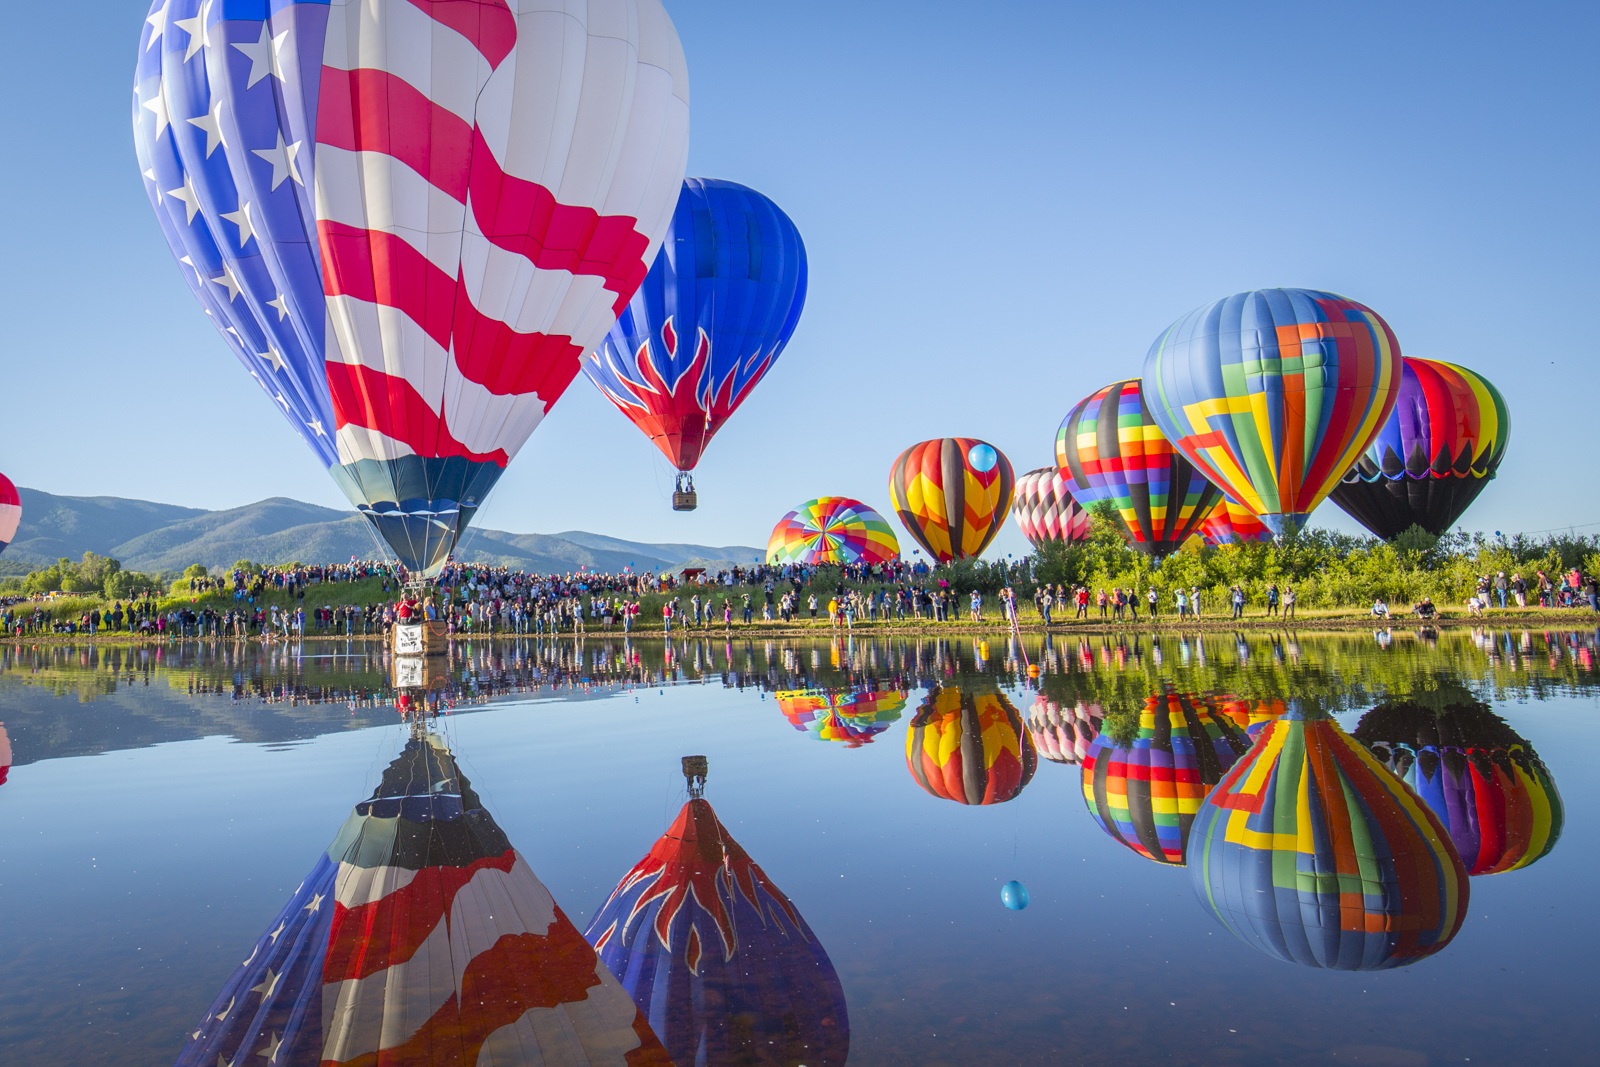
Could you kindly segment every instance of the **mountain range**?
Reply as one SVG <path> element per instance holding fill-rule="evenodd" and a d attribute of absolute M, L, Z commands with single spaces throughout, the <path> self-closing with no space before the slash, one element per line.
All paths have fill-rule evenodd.
<path fill-rule="evenodd" d="M 0 559 L 0 574 L 19 574 L 91 551 L 120 560 L 125 569 L 153 573 L 179 571 L 194 563 L 226 568 L 242 558 L 261 563 L 331 563 L 386 556 L 368 523 L 357 514 L 280 497 L 230 509 L 214 511 L 115 497 L 70 497 L 19 487 L 23 515 L 15 538 Z M 465 562 L 500 565 L 537 573 L 566 573 L 581 565 L 607 572 L 654 570 L 673 571 L 685 566 L 723 567 L 761 561 L 765 552 L 754 547 L 639 543 L 577 530 L 548 535 L 469 528 L 455 556 Z"/>

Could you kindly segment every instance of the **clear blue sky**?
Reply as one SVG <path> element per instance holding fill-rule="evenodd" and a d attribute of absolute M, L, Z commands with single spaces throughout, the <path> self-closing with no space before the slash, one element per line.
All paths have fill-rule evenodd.
<path fill-rule="evenodd" d="M 1463 520 L 1468 528 L 1536 530 L 1600 522 L 1596 469 L 1599 374 L 1589 316 L 1596 310 L 1597 7 L 1577 4 L 993 4 L 666 0 L 687 52 L 692 88 L 691 175 L 735 179 L 767 193 L 797 221 L 809 248 L 812 281 L 805 316 L 782 360 L 716 440 L 696 473 L 703 505 L 692 515 L 669 511 L 670 466 L 583 378 L 578 379 L 508 470 L 479 523 L 525 533 L 585 529 L 634 539 L 763 544 L 774 520 L 799 501 L 828 492 L 856 496 L 888 512 L 887 471 L 898 451 L 919 439 L 960 434 L 989 439 L 1022 471 L 1049 463 L 1055 427 L 1078 398 L 1137 369 L 1152 339 L 1188 309 L 1243 289 L 1283 285 L 1338 290 L 1386 316 L 1407 354 L 1458 361 L 1485 373 L 1509 399 L 1514 429 L 1500 476 Z M 145 200 L 128 129 L 133 59 L 147 3 L 103 0 L 77 5 L 17 4 L 6 22 L 15 47 L 1 74 L 4 142 L 15 161 L 0 172 L 6 254 L 0 260 L 1 355 L 7 398 L 0 467 L 20 484 L 62 494 L 117 495 L 220 509 L 278 494 L 346 508 L 343 496 L 219 341 L 180 279 Z M 1027 546 L 1011 524 L 991 551 L 1021 553 Z M 1312 522 L 1356 530 L 1331 503 Z"/>

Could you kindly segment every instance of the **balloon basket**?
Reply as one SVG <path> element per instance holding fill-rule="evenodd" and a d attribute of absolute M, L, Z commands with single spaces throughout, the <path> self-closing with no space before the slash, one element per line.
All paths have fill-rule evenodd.
<path fill-rule="evenodd" d="M 691 475 L 685 471 L 680 471 L 676 477 L 675 489 L 672 500 L 672 506 L 674 511 L 691 511 L 697 508 L 697 494 L 694 487 Z"/>
<path fill-rule="evenodd" d="M 447 654 L 449 643 L 447 623 L 426 621 L 411 623 L 394 623 L 390 637 L 390 649 L 398 656 L 438 656 Z"/>

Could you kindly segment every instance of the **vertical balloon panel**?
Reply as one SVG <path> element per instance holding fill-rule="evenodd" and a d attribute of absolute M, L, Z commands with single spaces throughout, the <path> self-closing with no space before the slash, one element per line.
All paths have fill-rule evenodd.
<path fill-rule="evenodd" d="M 995 447 L 978 439 L 948 438 L 921 442 L 902 453 L 891 468 L 890 487 L 892 505 L 903 526 L 935 561 L 944 562 L 980 556 L 999 531 L 1010 508 L 1014 492 L 1014 477 L 1010 461 Z"/>

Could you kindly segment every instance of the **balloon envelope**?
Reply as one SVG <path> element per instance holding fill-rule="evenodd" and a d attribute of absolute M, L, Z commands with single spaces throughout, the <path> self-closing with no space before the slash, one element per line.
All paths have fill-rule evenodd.
<path fill-rule="evenodd" d="M 1305 289 L 1271 289 L 1236 294 L 1193 311 L 1176 322 L 1155 341 L 1144 362 L 1145 399 L 1165 436 L 1214 483 L 1257 515 L 1276 535 L 1299 527 L 1366 449 L 1391 412 L 1400 384 L 1400 347 L 1387 323 L 1371 309 L 1335 294 Z"/>
<path fill-rule="evenodd" d="M 1256 515 L 1224 494 L 1222 499 L 1214 508 L 1201 527 L 1201 534 L 1208 545 L 1215 546 L 1232 543 L 1269 542 L 1273 540 L 1274 534 Z"/>
<path fill-rule="evenodd" d="M 1139 379 L 1116 382 L 1077 403 L 1058 429 L 1056 445 L 1058 467 L 1075 497 L 1088 508 L 1107 500 L 1118 510 L 1129 545 L 1144 554 L 1160 556 L 1173 552 L 1198 529 L 1222 495 L 1163 435 L 1141 393 Z"/>
<path fill-rule="evenodd" d="M 1092 527 L 1090 514 L 1071 496 L 1067 481 L 1056 467 L 1046 467 L 1030 471 L 1018 477 L 1013 497 L 1012 512 L 1018 526 L 1027 540 L 1036 547 L 1046 540 L 1081 541 L 1089 539 Z"/>
<path fill-rule="evenodd" d="M 715 434 L 771 368 L 796 328 L 806 296 L 807 266 L 803 242 L 791 219 L 764 195 L 731 181 L 691 178 L 684 181 L 668 233 L 646 279 L 583 369 L 590 379 L 682 471 L 692 470 Z"/>
<path fill-rule="evenodd" d="M 1138 732 L 1130 745 L 1122 745 L 1102 729 L 1082 762 L 1082 790 L 1090 812 L 1106 833 L 1138 854 L 1160 863 L 1183 865 L 1190 828 L 1207 792 L 1250 744 L 1231 719 L 1189 694 L 1166 693 L 1149 696 L 1140 715 Z"/>
<path fill-rule="evenodd" d="M 1470 875 L 1493 874 L 1523 868 L 1546 856 L 1554 848 L 1564 826 L 1564 805 L 1549 770 L 1529 743 L 1486 706 L 1476 702 L 1450 705 L 1438 710 L 1403 702 L 1380 705 L 1365 714 L 1352 733 L 1392 771 L 1404 779 L 1442 822 Z"/>
<path fill-rule="evenodd" d="M 907 731 L 907 765 L 916 783 L 931 795 L 966 805 L 989 805 L 1013 800 L 1031 780 L 1037 768 L 1036 748 L 1020 713 L 1000 691 L 983 692 L 951 686 L 932 690 L 921 704 Z"/>
<path fill-rule="evenodd" d="M 1509 440 L 1509 414 L 1504 398 L 1486 379 L 1469 369 L 1452 364 L 1406 357 L 1402 362 L 1401 384 L 1396 405 L 1375 439 L 1330 495 L 1335 503 L 1379 537 L 1388 540 L 1416 525 L 1436 535 L 1446 534 L 1496 474 Z"/>
<path fill-rule="evenodd" d="M 676 1064 L 843 1065 L 849 1052 L 849 1020 L 842 987 L 828 955 L 795 906 L 730 835 L 706 800 L 697 798 L 684 805 L 675 822 L 621 881 L 584 933 L 658 1033 Z"/>
<path fill-rule="evenodd" d="M 356 1063 L 561 1064 L 669 1063 L 667 1055 L 632 1000 L 553 900 L 486 810 L 440 737 L 417 730 L 385 772 L 372 798 L 358 805 L 325 854 L 226 984 L 176 1060 L 178 1067 L 203 1067 L 256 1060 L 294 1067 Z"/>
<path fill-rule="evenodd" d="M 901 717 L 908 697 L 904 691 L 846 690 L 813 689 L 798 691 L 781 691 L 776 694 L 778 706 L 792 726 L 818 740 L 844 742 L 849 748 L 857 748 L 869 743 Z"/>
<path fill-rule="evenodd" d="M 865 563 L 876 564 L 898 559 L 899 542 L 888 522 L 871 507 L 847 497 L 822 497 L 805 502 L 782 518 L 774 528 L 769 538 L 767 560 L 769 564 L 799 563 L 807 565 Z"/>
<path fill-rule="evenodd" d="M 0 553 L 4 550 L 14 538 L 20 524 L 21 512 L 20 498 L 13 482 L 5 474 L 0 474 Z"/>
<path fill-rule="evenodd" d="M 1246 942 L 1283 961 L 1339 970 L 1376 970 L 1405 966 L 1441 950 L 1455 935 L 1465 917 L 1470 892 L 1466 872 L 1437 817 L 1402 783 L 1324 713 L 1293 707 L 1271 724 L 1204 801 L 1191 829 L 1189 859 L 1195 892 L 1221 923 Z"/>
<path fill-rule="evenodd" d="M 1078 764 L 1084 759 L 1100 729 L 1105 712 L 1100 706 L 1080 702 L 1072 705 L 1061 705 L 1039 692 L 1028 711 L 1027 724 L 1040 756 L 1049 761 L 1066 764 Z"/>
<path fill-rule="evenodd" d="M 902 453 L 892 467 L 890 480 L 891 504 L 904 527 L 934 560 L 942 562 L 980 556 L 1002 526 L 1013 497 L 1013 471 L 1008 459 L 997 449 L 982 440 L 964 438 L 945 438 L 921 442 Z"/>
<path fill-rule="evenodd" d="M 132 105 L 136 150 L 149 199 L 181 274 L 230 349 L 410 572 L 435 574 L 500 475 L 644 280 L 678 197 L 687 153 L 688 85 L 681 45 L 659 0 L 549 6 L 409 2 L 217 4 L 210 0 L 156 0 L 142 31 Z"/>

